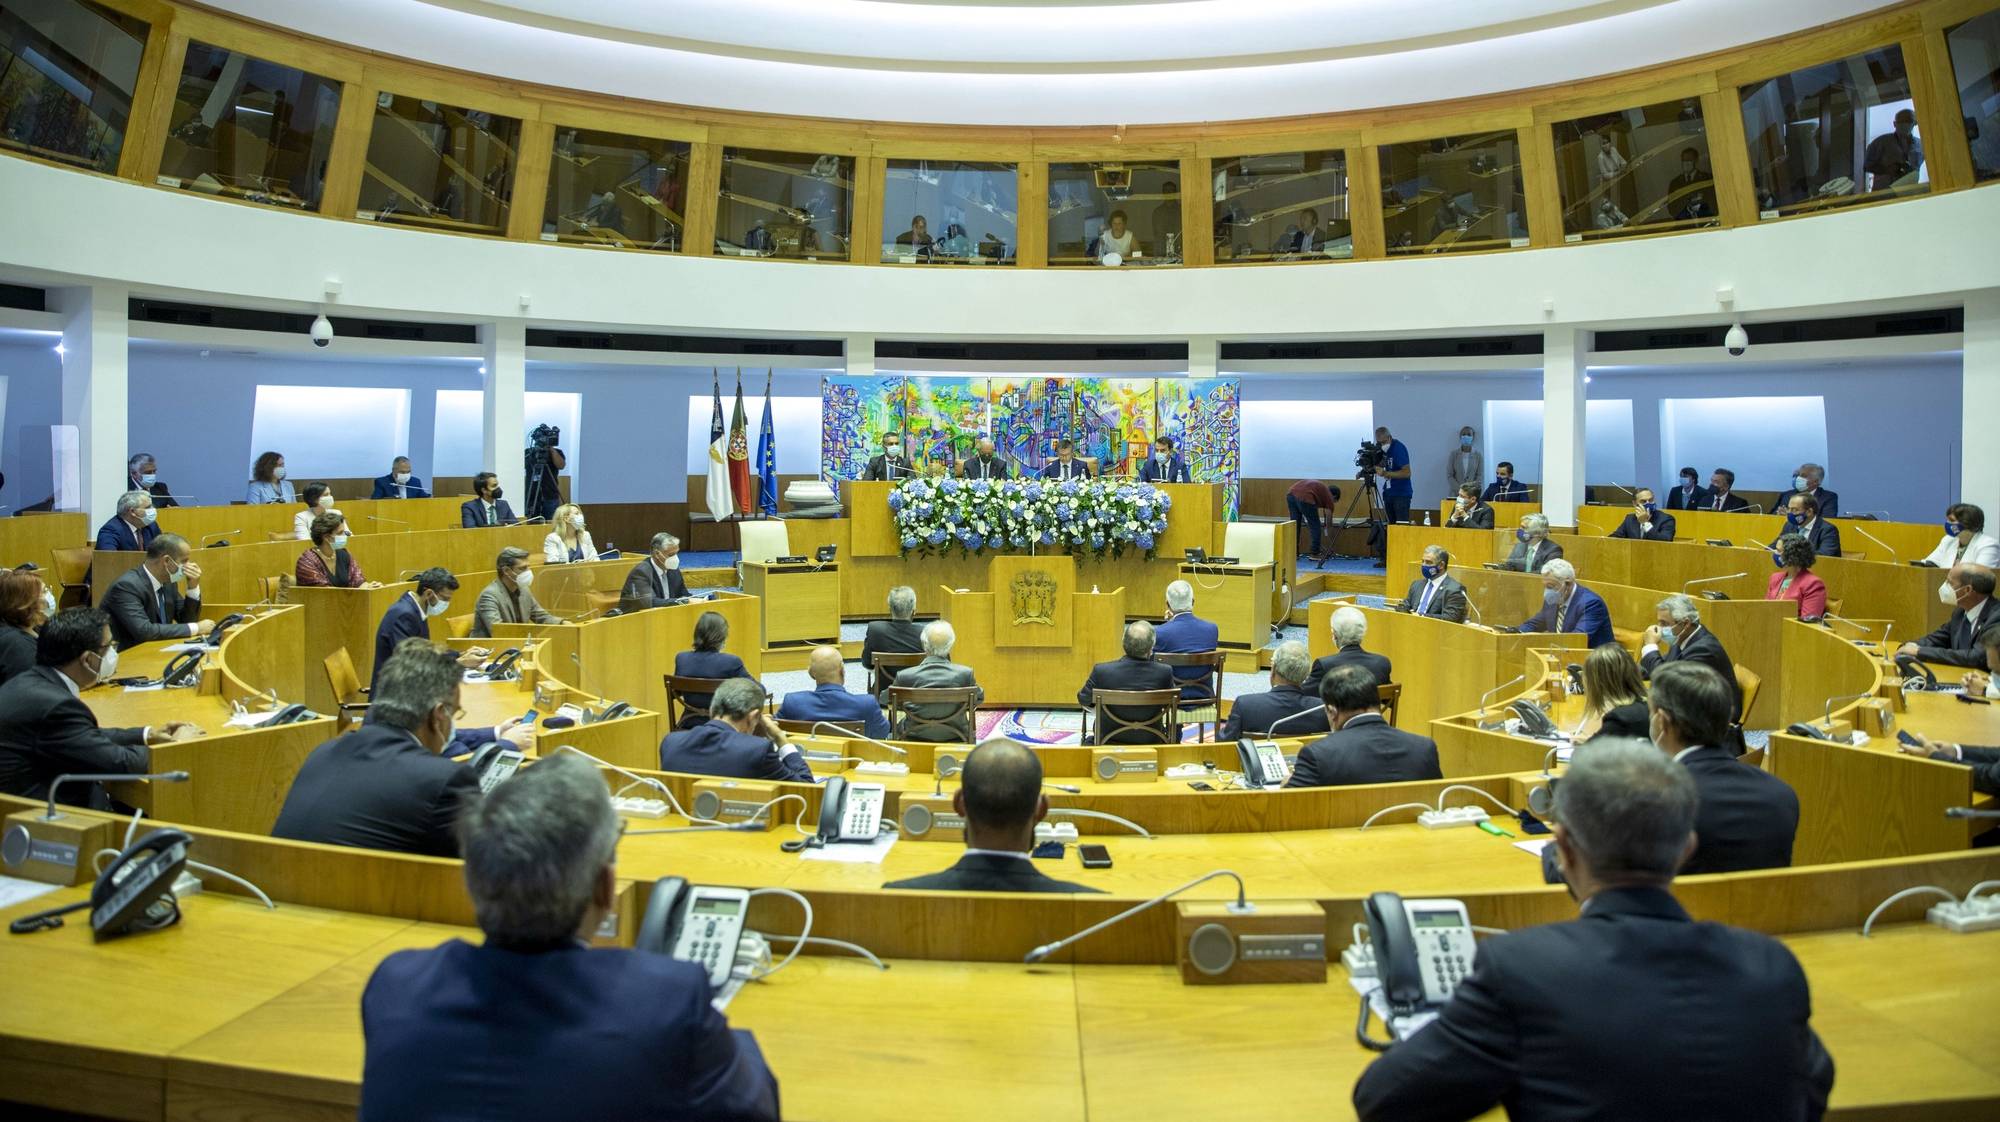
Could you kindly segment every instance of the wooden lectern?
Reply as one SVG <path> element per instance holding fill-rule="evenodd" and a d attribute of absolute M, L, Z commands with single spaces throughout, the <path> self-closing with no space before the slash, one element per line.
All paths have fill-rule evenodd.
<path fill-rule="evenodd" d="M 779 647 L 838 643 L 840 634 L 840 591 L 838 566 L 834 564 L 755 562 L 743 562 L 743 592 L 758 599 L 762 606 L 759 646 L 766 651 Z"/>
<path fill-rule="evenodd" d="M 1218 648 L 1230 653 L 1230 670 L 1256 670 L 1255 665 L 1241 666 L 1241 656 L 1248 655 L 1252 660 L 1270 638 L 1274 577 L 1272 564 L 1218 566 L 1182 564 L 1178 574 L 1195 589 L 1197 614 L 1218 624 Z"/>

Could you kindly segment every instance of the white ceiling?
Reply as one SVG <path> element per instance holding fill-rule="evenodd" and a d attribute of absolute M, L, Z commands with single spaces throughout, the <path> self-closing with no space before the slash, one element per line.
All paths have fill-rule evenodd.
<path fill-rule="evenodd" d="M 1890 0 L 987 0 L 318 0 L 205 0 L 213 8 L 367 49 L 499 77 L 677 104 L 821 117 L 932 123 L 1044 125 L 1129 125 L 1279 117 L 1453 99 L 1623 72 L 1796 32 L 1888 6 Z"/>

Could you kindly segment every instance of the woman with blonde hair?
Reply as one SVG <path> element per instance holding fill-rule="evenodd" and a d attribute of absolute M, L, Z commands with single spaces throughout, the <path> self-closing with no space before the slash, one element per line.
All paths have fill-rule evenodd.
<path fill-rule="evenodd" d="M 1613 643 L 1596 647 L 1584 660 L 1582 672 L 1585 702 L 1585 717 L 1574 738 L 1579 743 L 1600 735 L 1645 738 L 1650 736 L 1649 716 L 1644 685 L 1639 666 L 1623 646 Z"/>
<path fill-rule="evenodd" d="M 545 564 L 558 564 L 596 560 L 597 550 L 587 529 L 584 513 L 577 504 L 565 503 L 556 509 L 551 519 L 551 528 L 543 544 Z"/>

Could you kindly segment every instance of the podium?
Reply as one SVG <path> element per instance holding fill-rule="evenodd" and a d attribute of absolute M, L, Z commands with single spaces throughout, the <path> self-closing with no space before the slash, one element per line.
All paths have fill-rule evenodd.
<path fill-rule="evenodd" d="M 1119 658 L 1125 620 L 1123 587 L 1102 591 L 1079 591 L 1074 559 L 1064 554 L 1036 555 L 999 555 L 988 560 L 990 591 L 978 592 L 942 588 L 942 618 L 953 625 L 958 637 L 952 660 L 972 667 L 990 706 L 1070 706 L 1094 663 Z"/>
<path fill-rule="evenodd" d="M 836 564 L 757 562 L 743 562 L 743 592 L 758 599 L 762 606 L 759 647 L 767 651 L 777 648 L 840 642 L 840 593 L 839 570 Z"/>
<path fill-rule="evenodd" d="M 1218 647 L 1235 655 L 1248 654 L 1253 657 L 1265 644 L 1270 634 L 1275 568 L 1272 564 L 1232 565 L 1224 566 L 1181 563 L 1178 574 L 1194 588 L 1197 614 L 1216 623 L 1218 628 Z"/>

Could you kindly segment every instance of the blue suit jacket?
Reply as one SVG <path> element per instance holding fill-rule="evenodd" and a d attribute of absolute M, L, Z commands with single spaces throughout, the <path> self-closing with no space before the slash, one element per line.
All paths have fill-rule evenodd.
<path fill-rule="evenodd" d="M 724 651 L 689 650 L 676 653 L 673 672 L 676 676 L 718 679 L 741 677 L 752 677 L 739 657 Z M 704 710 L 710 704 L 710 694 L 685 694 L 684 700 Z M 682 718 L 681 728 L 694 728 L 705 722 L 706 718 L 689 715 Z"/>
<path fill-rule="evenodd" d="M 99 551 L 143 551 L 147 546 L 161 532 L 157 524 L 144 526 L 137 533 L 121 518 L 115 516 L 100 527 L 95 540 L 95 549 Z"/>
<path fill-rule="evenodd" d="M 481 502 L 475 498 L 461 505 L 462 528 L 472 528 L 482 526 L 483 511 Z M 519 521 L 505 499 L 499 499 L 493 504 L 499 525 L 511 525 Z"/>
<path fill-rule="evenodd" d="M 762 737 L 740 733 L 721 721 L 711 720 L 692 729 L 669 734 L 660 745 L 661 771 L 722 777 L 800 782 L 816 782 L 802 754 L 793 753 L 781 758 L 775 746 Z"/>
<path fill-rule="evenodd" d="M 1572 598 L 1564 623 L 1564 632 L 1581 633 L 1587 637 L 1588 647 L 1593 648 L 1616 642 L 1607 607 L 1601 596 L 1578 584 Z M 1541 611 L 1519 626 L 1522 632 L 1555 632 L 1556 605 L 1545 604 Z"/>
<path fill-rule="evenodd" d="M 1156 457 L 1149 456 L 1141 465 L 1140 480 L 1151 482 L 1184 483 L 1192 482 L 1187 461 L 1178 455 L 1174 455 L 1167 464 L 1162 465 Z"/>
<path fill-rule="evenodd" d="M 1800 530 L 1788 522 L 1784 531 L 1780 535 L 1780 539 L 1786 534 L 1800 534 L 1805 537 L 1819 557 L 1841 557 L 1841 542 L 1839 533 L 1836 527 L 1823 515 L 1814 520 L 1810 534 L 1801 534 Z M 1773 539 L 1772 548 L 1776 548 L 1777 539 Z"/>
<path fill-rule="evenodd" d="M 506 1116 L 549 1122 L 598 1122 L 604 1120 L 778 1119 L 778 1087 L 750 1033 L 732 1029 L 710 1003 L 711 992 L 701 967 L 656 953 L 568 944 L 537 950 L 514 950 L 453 940 L 437 948 L 402 950 L 381 961 L 360 1003 L 366 1047 L 359 1118 L 457 1122 Z"/>
<path fill-rule="evenodd" d="M 379 624 L 375 639 L 373 663 L 370 682 L 379 677 L 382 666 L 401 642 L 410 638 L 428 638 L 429 634 L 427 621 L 421 609 L 410 596 L 406 595 L 397 600 L 385 613 Z"/>
<path fill-rule="evenodd" d="M 838 683 L 821 683 L 811 692 L 791 692 L 786 695 L 777 714 L 780 719 L 807 721 L 864 722 L 864 735 L 885 740 L 889 734 L 888 722 L 876 700 L 871 695 L 851 693 Z"/>
<path fill-rule="evenodd" d="M 394 482 L 392 474 L 375 478 L 372 499 L 395 499 L 406 496 L 398 495 L 398 485 Z M 412 474 L 407 483 L 401 486 L 407 491 L 420 493 L 417 497 L 429 497 L 430 493 L 420 478 Z"/>
<path fill-rule="evenodd" d="M 1200 619 L 1191 612 L 1181 614 L 1155 627 L 1155 653 L 1192 653 L 1217 650 L 1219 631 L 1217 624 Z M 1197 683 L 1182 686 L 1182 699 L 1199 700 L 1208 698 L 1206 670 L 1198 667 L 1176 667 L 1173 674 L 1182 681 Z"/>

